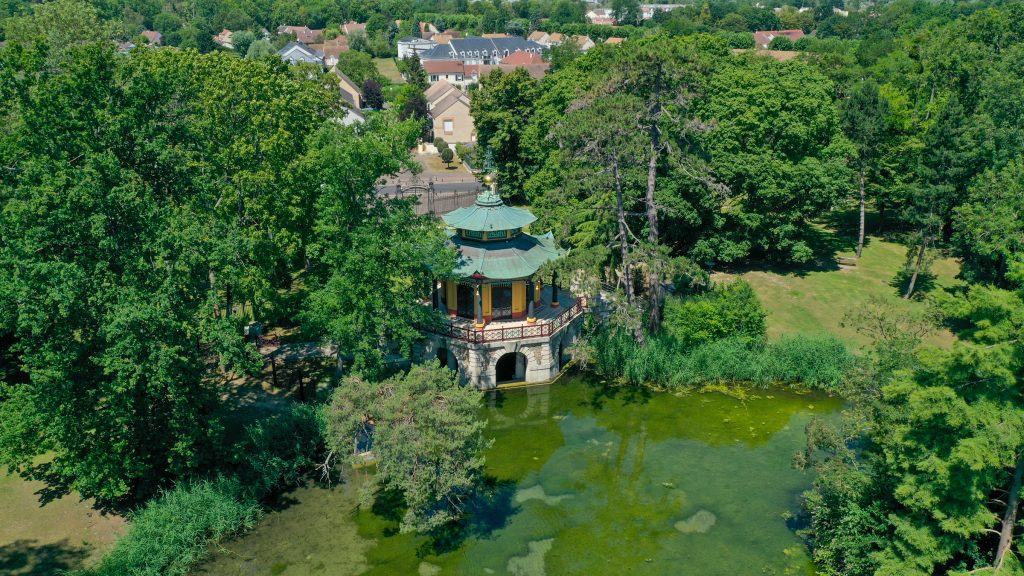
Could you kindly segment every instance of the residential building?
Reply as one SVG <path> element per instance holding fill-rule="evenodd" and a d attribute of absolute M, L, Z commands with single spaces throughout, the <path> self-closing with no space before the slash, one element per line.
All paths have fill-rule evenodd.
<path fill-rule="evenodd" d="M 439 33 L 439 31 L 432 23 L 424 22 L 420 22 L 419 25 L 420 32 L 420 36 L 425 39 L 431 39 L 433 35 Z"/>
<path fill-rule="evenodd" d="M 501 65 L 519 66 L 547 64 L 546 63 L 541 54 L 534 52 L 528 52 L 522 51 L 513 53 L 501 60 Z"/>
<path fill-rule="evenodd" d="M 640 8 L 641 8 L 642 19 L 647 20 L 652 19 L 657 12 L 669 12 L 675 9 L 684 7 L 686 5 L 680 4 L 641 4 Z"/>
<path fill-rule="evenodd" d="M 277 34 L 290 34 L 294 35 L 296 41 L 306 45 L 321 42 L 323 35 L 323 29 L 311 29 L 307 26 L 294 26 L 282 25 L 277 28 Z"/>
<path fill-rule="evenodd" d="M 162 44 L 162 35 L 160 32 L 151 30 L 146 30 L 141 33 L 142 36 L 146 38 L 149 44 L 154 46 L 158 46 Z"/>
<path fill-rule="evenodd" d="M 518 51 L 542 53 L 545 46 L 519 37 L 496 38 L 469 37 L 465 38 L 452 38 L 448 44 L 439 44 L 420 55 L 423 61 L 432 60 L 458 60 L 466 64 L 500 64 L 502 59 Z"/>
<path fill-rule="evenodd" d="M 564 35 L 556 32 L 552 33 L 549 33 L 541 31 L 535 31 L 526 38 L 529 40 L 537 43 L 546 48 L 560 44 L 564 41 Z"/>
<path fill-rule="evenodd" d="M 605 8 L 596 8 L 587 12 L 585 16 L 587 20 L 590 24 L 609 25 L 616 25 L 617 21 L 612 10 Z"/>
<path fill-rule="evenodd" d="M 343 34 L 348 35 L 354 32 L 359 31 L 366 32 L 366 23 L 358 23 L 354 21 L 350 21 L 340 26 L 341 30 Z"/>
<path fill-rule="evenodd" d="M 616 37 L 612 36 L 614 37 L 610 37 L 605 40 L 605 44 L 609 44 L 614 45 L 621 44 L 626 39 L 621 37 Z"/>
<path fill-rule="evenodd" d="M 593 40 L 587 36 L 572 36 L 572 39 L 583 53 L 596 46 Z"/>
<path fill-rule="evenodd" d="M 785 37 L 794 42 L 805 36 L 804 32 L 798 28 L 794 30 L 786 30 L 754 31 L 755 48 L 760 49 L 768 49 L 773 39 L 777 37 Z"/>
<path fill-rule="evenodd" d="M 311 48 L 322 53 L 324 60 L 325 67 L 331 67 L 337 64 L 340 53 L 349 51 L 348 36 L 340 35 L 323 43 L 310 45 Z"/>
<path fill-rule="evenodd" d="M 425 92 L 428 100 L 428 112 L 432 122 L 434 137 L 440 137 L 451 143 L 469 143 L 475 141 L 475 130 L 472 117 L 470 113 L 470 101 L 464 92 L 450 85 L 438 90 Z"/>
<path fill-rule="evenodd" d="M 465 64 L 457 60 L 425 60 L 421 63 L 428 77 L 429 82 L 434 83 L 443 80 L 451 84 L 465 86 Z"/>
<path fill-rule="evenodd" d="M 418 56 L 437 45 L 437 41 L 410 36 L 398 40 L 397 47 L 398 59 L 404 59 L 409 58 L 414 55 Z"/>
<path fill-rule="evenodd" d="M 339 69 L 335 65 L 330 71 L 337 79 L 341 98 L 353 108 L 357 110 L 363 108 L 363 96 L 360 87 Z"/>
<path fill-rule="evenodd" d="M 324 62 L 323 53 L 301 42 L 290 42 L 277 52 L 282 59 L 290 64 L 305 63 L 311 63 L 323 66 Z"/>
<path fill-rule="evenodd" d="M 479 389 L 491 389 L 505 383 L 547 381 L 557 376 L 570 360 L 570 351 L 579 338 L 586 302 L 559 288 L 555 275 L 540 274 L 545 265 L 564 256 L 551 233 L 533 235 L 527 230 L 537 219 L 529 210 L 507 206 L 500 197 L 493 176 L 488 175 L 484 181 L 489 188 L 480 193 L 472 206 L 457 209 L 442 216 L 450 234 L 449 243 L 460 254 L 453 276 L 436 282 L 432 300 L 434 308 L 448 313 L 449 321 L 441 326 L 424 327 L 426 341 L 417 351 L 417 361 L 434 361 L 457 372 L 461 382 Z"/>
<path fill-rule="evenodd" d="M 232 41 L 232 36 L 233 32 L 226 28 L 219 33 L 213 36 L 212 40 L 216 44 L 226 49 L 234 49 Z"/>

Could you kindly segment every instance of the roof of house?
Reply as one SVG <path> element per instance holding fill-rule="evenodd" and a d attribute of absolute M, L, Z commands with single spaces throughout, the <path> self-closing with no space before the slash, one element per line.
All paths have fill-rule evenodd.
<path fill-rule="evenodd" d="M 456 88 L 445 79 L 441 79 L 430 86 L 424 91 L 424 95 L 429 104 L 444 96 L 449 90 L 455 90 Z"/>
<path fill-rule="evenodd" d="M 485 33 L 481 35 L 484 38 L 511 38 L 512 36 L 506 33 Z"/>
<path fill-rule="evenodd" d="M 356 31 L 365 31 L 366 27 L 366 23 L 358 23 L 354 21 L 351 21 L 341 25 L 341 29 L 346 35 L 352 33 Z"/>
<path fill-rule="evenodd" d="M 487 38 L 480 37 L 452 38 L 448 44 L 439 44 L 421 55 L 421 60 L 450 60 L 477 53 L 502 54 L 506 51 L 510 52 L 521 51 L 530 51 L 541 52 L 544 47 L 538 43 L 519 37 Z"/>
<path fill-rule="evenodd" d="M 301 42 L 293 41 L 284 46 L 277 52 L 280 57 L 285 58 L 296 51 L 302 54 L 304 60 L 323 60 L 323 53 Z"/>
<path fill-rule="evenodd" d="M 316 43 L 323 37 L 323 29 L 311 29 L 306 26 L 296 26 L 282 25 L 277 28 L 277 34 L 291 34 L 295 35 L 297 41 L 306 44 Z"/>
<path fill-rule="evenodd" d="M 553 44 L 557 43 L 561 43 L 565 38 L 562 33 L 554 32 L 549 35 L 548 41 Z"/>
<path fill-rule="evenodd" d="M 788 38 L 794 42 L 805 36 L 804 32 L 799 29 L 792 29 L 788 30 L 780 30 L 758 31 L 754 32 L 755 47 L 762 48 L 766 48 L 775 37 L 783 36 Z"/>
<path fill-rule="evenodd" d="M 464 65 L 462 61 L 456 60 L 427 60 L 422 62 L 423 69 L 429 74 L 445 74 L 464 73 Z"/>
<path fill-rule="evenodd" d="M 759 56 L 772 58 L 778 61 L 786 61 L 797 57 L 803 53 L 799 51 L 770 50 L 764 49 L 732 49 L 731 52 L 736 55 L 740 54 L 749 53 Z"/>
<path fill-rule="evenodd" d="M 610 37 L 605 40 L 606 45 L 607 44 L 618 44 L 622 43 L 625 39 L 626 38 L 618 37 Z"/>
<path fill-rule="evenodd" d="M 542 42 L 548 38 L 548 33 L 543 31 L 537 30 L 528 35 L 527 40 L 534 41 L 539 43 Z"/>
<path fill-rule="evenodd" d="M 588 46 L 588 44 L 593 47 L 594 43 L 593 40 L 588 36 L 584 36 L 578 35 L 572 37 L 577 44 L 580 48 L 584 48 Z"/>
<path fill-rule="evenodd" d="M 212 37 L 213 42 L 219 45 L 227 47 L 231 47 L 231 40 L 233 32 L 225 27 L 221 32 L 216 35 Z"/>
<path fill-rule="evenodd" d="M 533 78 L 537 80 L 543 79 L 550 68 L 550 63 L 545 62 L 538 64 L 514 64 L 511 65 L 503 63 L 498 65 L 466 65 L 466 76 L 482 78 L 494 70 L 500 70 L 504 73 L 510 73 L 517 69 L 524 69 Z"/>
<path fill-rule="evenodd" d="M 433 100 L 429 105 L 429 110 L 432 116 L 436 116 L 442 114 L 460 101 L 468 108 L 470 104 L 467 96 L 461 91 L 453 87 L 452 90 L 446 92 L 441 96 Z"/>
<path fill-rule="evenodd" d="M 163 36 L 160 32 L 151 30 L 146 30 L 141 33 L 151 44 L 160 44 Z"/>
<path fill-rule="evenodd" d="M 515 52 L 506 57 L 502 58 L 501 64 L 506 65 L 520 65 L 541 64 L 545 63 L 543 58 L 539 53 L 519 51 L 520 52 Z"/>

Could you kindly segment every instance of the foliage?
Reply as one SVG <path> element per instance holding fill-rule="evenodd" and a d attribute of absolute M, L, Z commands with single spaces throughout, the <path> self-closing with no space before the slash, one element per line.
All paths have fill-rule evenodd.
<path fill-rule="evenodd" d="M 521 198 L 524 182 L 529 175 L 520 160 L 521 154 L 520 148 L 524 129 L 533 110 L 533 103 L 539 92 L 538 82 L 531 78 L 525 69 L 520 68 L 506 74 L 497 69 L 483 78 L 471 101 L 471 110 L 477 135 L 478 145 L 490 151 L 497 170 L 498 181 L 506 195 L 512 198 Z"/>
<path fill-rule="evenodd" d="M 416 216 L 409 201 L 385 201 L 376 196 L 374 185 L 381 174 L 394 173 L 413 162 L 408 154 L 418 128 L 410 122 L 397 123 L 385 115 L 377 115 L 361 128 L 326 125 L 314 136 L 314 143 L 301 163 L 306 173 L 320 174 L 320 196 L 315 205 L 314 231 L 317 239 L 311 246 L 310 294 L 302 315 L 308 330 L 339 346 L 341 355 L 354 357 L 354 368 L 368 376 L 382 373 L 386 355 L 392 351 L 408 355 L 419 334 L 417 326 L 434 322 L 434 310 L 419 303 L 429 298 L 432 278 L 447 275 L 454 265 L 454 253 L 444 247 L 444 231 L 428 216 Z M 365 129 L 384 136 L 380 138 L 352 137 Z"/>
<path fill-rule="evenodd" d="M 372 78 L 367 78 L 362 85 L 362 90 L 364 102 L 367 108 L 375 110 L 383 110 L 385 102 L 380 82 Z"/>
<path fill-rule="evenodd" d="M 730 336 L 747 343 L 758 342 L 766 336 L 766 314 L 751 285 L 742 279 L 723 286 L 719 286 L 707 293 L 684 298 L 680 297 L 670 298 L 666 301 L 664 326 L 665 334 L 684 349 L 713 340 Z"/>
<path fill-rule="evenodd" d="M 95 569 L 86 571 L 80 576 L 120 576 L 128 574 L 140 576 L 185 576 L 206 554 L 209 546 L 236 532 L 253 527 L 261 512 L 255 501 L 238 498 L 242 486 L 237 481 L 221 479 L 184 484 L 163 493 L 135 514 L 128 532 L 103 559 Z"/>
<path fill-rule="evenodd" d="M 1024 169 L 1020 161 L 1014 161 L 998 173 L 990 171 L 980 176 L 970 189 L 966 201 L 955 210 L 953 247 L 962 260 L 962 275 L 970 282 L 991 282 L 1006 287 L 1011 286 L 1010 271 L 1012 264 L 1024 261 Z"/>
<path fill-rule="evenodd" d="M 775 385 L 781 383 L 839 393 L 855 367 L 855 358 L 841 341 L 831 336 L 787 335 L 776 342 L 752 341 L 741 338 L 728 337 L 705 342 L 687 350 L 665 337 L 653 338 L 641 345 L 624 331 L 600 330 L 587 343 L 592 369 L 607 377 L 622 378 L 633 385 L 650 385 L 662 388 L 690 388 L 713 384 L 742 382 L 760 386 Z"/>
<path fill-rule="evenodd" d="M 329 446 L 338 454 L 351 454 L 363 436 L 372 435 L 372 449 L 377 462 L 376 482 L 382 489 L 399 491 L 407 508 L 402 523 L 402 531 L 428 531 L 437 529 L 461 517 L 468 497 L 477 489 L 484 463 L 482 452 L 490 443 L 483 438 L 485 422 L 479 419 L 481 396 L 474 388 L 460 386 L 456 372 L 438 366 L 416 365 L 407 372 L 375 384 L 356 376 L 346 379 L 333 394 L 326 416 Z"/>
<path fill-rule="evenodd" d="M 352 50 L 339 53 L 336 66 L 358 86 L 362 86 L 369 79 L 381 84 L 385 81 L 380 74 L 370 55 L 359 51 Z"/>

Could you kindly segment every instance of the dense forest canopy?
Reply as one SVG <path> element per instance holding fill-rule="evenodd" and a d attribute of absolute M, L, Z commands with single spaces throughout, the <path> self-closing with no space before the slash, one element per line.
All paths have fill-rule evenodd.
<path fill-rule="evenodd" d="M 545 30 L 629 40 L 588 50 L 555 49 L 552 72 L 539 81 L 522 70 L 492 73 L 470 92 L 478 158 L 488 158 L 509 200 L 529 203 L 570 254 L 553 267 L 579 292 L 603 290 L 612 302 L 607 329 L 594 337 L 596 365 L 637 385 L 673 378 L 664 365 L 700 371 L 690 352 L 713 350 L 757 362 L 786 354 L 816 369 L 815 355 L 836 359 L 828 376 L 803 371 L 800 380 L 844 394 L 852 405 L 841 425 L 815 422 L 797 464 L 819 472 L 806 499 L 806 535 L 819 569 L 826 574 L 936 574 L 1019 569 L 1019 499 L 1024 471 L 1024 344 L 1024 112 L 1024 4 L 908 1 L 861 5 L 724 2 L 691 4 L 641 21 L 636 1 L 611 5 L 627 27 L 587 25 L 583 3 L 572 0 L 508 2 L 296 2 L 109 3 L 60 0 L 43 4 L 8 2 L 0 19 L 5 45 L 0 51 L 0 285 L 0 464 L 61 489 L 119 504 L 140 504 L 167 487 L 226 472 L 246 477 L 246 461 L 225 445 L 223 380 L 258 369 L 262 359 L 242 331 L 249 320 L 300 328 L 303 337 L 337 346 L 339 361 L 354 374 L 333 400 L 331 449 L 349 447 L 368 421 L 391 422 L 381 486 L 404 493 L 410 508 L 405 526 L 434 529 L 459 516 L 482 466 L 480 422 L 465 422 L 462 438 L 424 435 L 423 450 L 439 455 L 456 439 L 460 462 L 422 463 L 401 437 L 416 433 L 405 397 L 436 392 L 438 400 L 414 404 L 426 413 L 447 402 L 456 409 L 435 421 L 454 426 L 476 410 L 476 401 L 448 373 L 419 370 L 395 377 L 387 359 L 410 355 L 422 325 L 439 320 L 428 305 L 432 281 L 449 273 L 455 261 L 441 228 L 406 201 L 384 200 L 375 191 L 380 178 L 414 166 L 409 151 L 424 134 L 426 76 L 416 62 L 405 67 L 407 83 L 360 126 L 342 125 L 343 109 L 317 69 L 287 67 L 261 33 L 284 23 L 330 29 L 350 19 L 368 24 L 365 42 L 338 63 L 363 85 L 383 82 L 370 54 L 381 57 L 420 20 L 473 33 Z M 837 341 L 767 341 L 763 312 L 749 286 L 712 288 L 712 273 L 724 266 L 776 266 L 801 273 L 835 264 L 830 227 L 846 212 L 858 213 L 856 255 L 860 257 L 867 233 L 884 233 L 907 245 L 905 270 L 892 283 L 904 297 L 924 299 L 928 317 L 908 317 L 880 304 L 842 313 L 874 342 L 857 360 Z M 815 32 L 787 45 L 785 62 L 752 51 L 752 31 L 780 28 Z M 940 253 L 959 258 L 962 284 L 929 291 L 929 263 Z M 118 52 L 114 45 L 149 29 L 161 31 L 172 48 Z M 943 351 L 924 347 L 922 336 L 938 324 L 955 331 L 958 342 Z M 210 38 L 222 28 L 252 33 L 246 49 L 222 50 Z M 442 470 L 443 482 L 407 481 L 408 470 Z"/>

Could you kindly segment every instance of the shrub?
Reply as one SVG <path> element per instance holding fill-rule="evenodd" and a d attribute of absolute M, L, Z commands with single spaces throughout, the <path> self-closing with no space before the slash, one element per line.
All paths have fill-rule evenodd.
<path fill-rule="evenodd" d="M 206 553 L 208 545 L 216 542 L 228 535 L 253 526 L 261 513 L 256 502 L 239 500 L 240 486 L 237 480 L 203 481 L 179 486 L 154 499 L 136 514 L 129 531 L 103 559 L 96 569 L 85 572 L 82 576 L 184 576 Z"/>
<path fill-rule="evenodd" d="M 730 337 L 749 343 L 762 340 L 766 333 L 766 314 L 751 285 L 747 281 L 739 280 L 730 284 L 718 287 L 707 293 L 686 298 L 671 298 L 666 301 L 663 326 L 667 336 L 686 349 L 712 340 Z"/>

